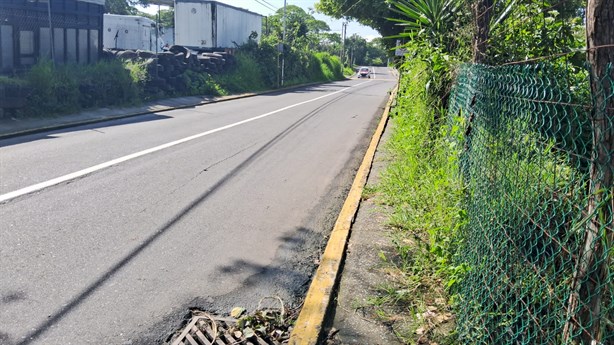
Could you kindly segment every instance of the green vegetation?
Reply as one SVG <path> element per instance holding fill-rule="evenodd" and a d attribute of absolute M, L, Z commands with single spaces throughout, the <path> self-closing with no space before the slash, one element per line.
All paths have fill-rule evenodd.
<path fill-rule="evenodd" d="M 338 19 L 355 20 L 364 25 L 369 26 L 375 29 L 384 37 L 392 36 L 398 34 L 400 29 L 394 22 L 387 20 L 387 18 L 399 16 L 390 9 L 388 0 L 351 1 L 341 0 L 319 0 L 316 4 L 316 10 Z M 385 45 L 389 48 L 393 47 L 394 43 L 392 40 L 385 40 Z"/>
<path fill-rule="evenodd" d="M 357 34 L 354 34 L 347 38 L 346 37 L 345 46 L 345 51 L 344 55 L 346 60 L 344 64 L 351 66 L 385 66 L 389 57 L 387 51 L 385 44 L 384 39 L 380 38 L 376 38 L 372 41 L 368 41 Z"/>
<path fill-rule="evenodd" d="M 344 58 L 343 65 L 351 67 L 355 65 L 385 65 L 388 59 L 389 54 L 382 38 L 370 42 L 356 34 L 349 36 L 343 42 L 340 34 L 332 32 L 325 22 L 318 20 L 298 6 L 288 4 L 286 15 L 287 25 L 284 52 L 286 60 L 294 67 L 296 61 L 306 61 L 301 57 L 315 51 L 327 53 L 332 56 L 337 55 L 344 49 L 343 54 Z M 263 32 L 262 44 L 275 45 L 282 42 L 283 30 L 282 20 L 283 16 L 283 9 L 281 9 L 267 19 L 267 24 Z M 288 71 L 291 76 L 295 73 L 291 67 Z"/>
<path fill-rule="evenodd" d="M 147 5 L 149 1 L 145 0 L 105 0 L 105 13 L 108 13 L 124 15 L 134 15 L 138 14 L 137 9 L 133 6 L 138 5 Z"/>
<path fill-rule="evenodd" d="M 438 114 L 437 101 L 428 93 L 426 87 L 432 71 L 426 62 L 415 59 L 406 61 L 401 68 L 402 77 L 396 105 L 391 114 L 393 133 L 386 146 L 386 151 L 391 161 L 382 176 L 381 184 L 377 187 L 380 201 L 391 207 L 390 224 L 394 229 L 392 241 L 397 251 L 393 257 L 380 256 L 387 264 L 391 280 L 383 284 L 377 296 L 371 300 L 372 305 L 380 307 L 380 319 L 391 323 L 396 335 L 407 343 L 414 343 L 418 337 L 442 344 L 455 344 L 455 336 L 449 331 L 452 324 L 447 292 L 454 291 L 465 267 L 453 264 L 453 254 L 456 246 L 455 233 L 464 222 L 464 214 L 461 208 L 461 181 L 458 172 L 457 148 L 448 136 L 450 130 L 444 118 Z"/>
<path fill-rule="evenodd" d="M 133 65 L 129 64 L 125 65 L 119 61 L 106 61 L 91 65 L 77 65 L 55 66 L 49 61 L 43 60 L 34 66 L 23 75 L 17 78 L 0 78 L 0 85 L 20 84 L 25 90 L 18 97 L 24 100 L 25 107 L 19 109 L 15 112 L 15 116 L 27 117 L 46 116 L 69 113 L 84 109 L 105 106 L 114 106 L 136 104 L 140 102 L 142 97 L 142 84 L 143 72 Z"/>
<path fill-rule="evenodd" d="M 24 116 L 43 116 L 73 112 L 83 109 L 102 106 L 112 106 L 132 104 L 138 102 L 140 93 L 137 75 L 132 76 L 130 71 L 119 61 L 101 62 L 94 65 L 74 66 L 70 65 L 64 66 L 55 66 L 49 61 L 42 61 L 26 72 L 22 79 L 30 88 L 25 108 L 18 112 Z"/>
<path fill-rule="evenodd" d="M 377 197 L 392 208 L 390 224 L 395 230 L 391 240 L 396 248 L 395 254 L 380 253 L 390 277 L 370 301 L 379 308 L 379 315 L 405 343 L 504 343 L 588 343 L 592 339 L 611 340 L 612 291 L 611 254 L 611 209 L 600 206 L 610 218 L 599 219 L 602 242 L 583 243 L 591 197 L 589 193 L 592 144 L 589 106 L 594 105 L 584 56 L 586 12 L 581 1 L 503 0 L 386 0 L 354 3 L 340 0 L 321 0 L 316 7 L 329 15 L 354 18 L 403 41 L 408 52 L 399 66 L 401 74 L 399 94 L 391 122 L 395 129 L 387 148 L 392 160 L 377 188 Z M 586 247 L 595 253 L 594 271 L 611 269 L 600 277 L 580 280 L 573 259 Z M 456 332 L 444 331 L 440 316 L 452 310 L 458 316 Z M 579 282 L 575 289 L 584 293 L 579 308 L 567 305 L 574 280 Z M 612 71 L 599 90 L 611 89 Z M 394 29 L 379 20 L 381 16 L 388 18 Z M 569 325 L 574 333 L 566 337 L 565 330 Z M 473 60 L 490 66 L 465 64 Z M 570 316 L 578 317 L 580 321 L 568 322 Z M 601 294 L 589 295 L 598 288 Z M 509 64 L 525 66 L 500 67 Z"/>
<path fill-rule="evenodd" d="M 178 69 L 184 71 L 169 75 L 170 69 L 163 70 L 164 75 L 157 74 L 156 60 L 135 58 L 125 61 L 104 61 L 88 66 L 77 65 L 55 66 L 50 61 L 41 61 L 30 70 L 12 78 L 0 78 L 0 85 L 5 89 L 10 88 L 9 94 L 18 93 L 27 106 L 19 108 L 17 104 L 12 104 L 13 116 L 22 117 L 50 116 L 70 113 L 97 107 L 135 105 L 161 98 L 194 95 L 227 95 L 231 93 L 259 91 L 313 82 L 323 82 L 342 79 L 347 75 L 352 75 L 351 66 L 345 68 L 337 55 L 341 50 L 341 36 L 332 32 L 325 22 L 316 19 L 300 7 L 291 5 L 287 7 L 286 36 L 283 53 L 279 49 L 283 33 L 282 21 L 283 9 L 268 18 L 259 43 L 253 34 L 247 43 L 237 47 L 233 61 L 225 71 L 213 70 L 210 74 L 199 69 Z M 352 62 L 363 64 L 382 64 L 386 59 L 386 52 L 379 41 L 368 42 L 357 36 L 347 40 L 348 51 L 354 51 Z M 107 12 L 122 14 L 137 14 L 134 4 L 148 5 L 148 0 L 106 0 Z M 173 26 L 172 9 L 161 13 L 164 25 Z M 282 59 L 284 70 L 282 82 Z M 23 84 L 18 88 L 15 83 Z"/>
<path fill-rule="evenodd" d="M 176 76 L 179 82 L 173 87 L 159 88 L 154 86 L 154 71 L 149 70 L 147 61 L 139 59 L 123 61 L 119 60 L 102 61 L 91 65 L 62 65 L 54 66 L 52 62 L 45 60 L 39 62 L 24 74 L 14 77 L 0 77 L 0 87 L 5 90 L 3 96 L 23 100 L 13 115 L 17 117 L 38 117 L 72 113 L 91 108 L 136 105 L 148 101 L 166 97 L 197 95 L 213 95 L 218 96 L 244 92 L 259 91 L 277 88 L 279 83 L 278 54 L 273 45 L 265 43 L 259 45 L 254 40 L 237 49 L 235 66 L 227 72 L 212 75 L 208 73 L 188 70 Z M 286 86 L 310 82 L 338 80 L 344 78 L 343 69 L 338 57 L 325 53 L 309 53 L 291 50 L 287 55 L 290 65 L 287 69 Z"/>

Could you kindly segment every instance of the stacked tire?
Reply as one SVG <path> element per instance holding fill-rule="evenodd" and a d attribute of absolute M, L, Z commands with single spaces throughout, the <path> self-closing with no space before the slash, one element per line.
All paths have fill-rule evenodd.
<path fill-rule="evenodd" d="M 141 61 L 145 64 L 149 77 L 145 92 L 154 93 L 161 91 L 165 93 L 170 94 L 175 91 L 180 93 L 187 88 L 186 79 L 183 75 L 187 70 L 198 73 L 221 74 L 236 66 L 236 60 L 234 56 L 228 53 L 222 52 L 217 53 L 209 52 L 205 52 L 197 53 L 183 46 L 173 45 L 167 50 L 157 54 L 149 51 L 133 50 L 105 50 L 102 55 L 108 58 L 115 58 L 124 60 Z"/>

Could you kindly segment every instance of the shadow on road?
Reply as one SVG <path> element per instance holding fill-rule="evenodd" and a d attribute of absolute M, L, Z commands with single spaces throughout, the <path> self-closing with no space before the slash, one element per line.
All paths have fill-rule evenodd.
<path fill-rule="evenodd" d="M 191 202 L 182 209 L 171 219 L 158 229 L 142 243 L 125 256 L 125 257 L 111 267 L 95 281 L 84 289 L 72 299 L 63 304 L 63 307 L 49 316 L 47 320 L 36 326 L 31 328 L 33 330 L 22 339 L 17 345 L 29 345 L 60 321 L 95 292 L 108 280 L 115 275 L 137 257 L 176 224 L 189 214 L 202 203 L 218 192 L 223 187 L 235 178 L 261 156 L 298 128 L 330 105 L 343 98 L 348 97 L 348 93 L 341 93 L 299 119 L 283 131 L 275 136 L 233 169 L 227 175 L 217 182 L 199 197 Z M 293 240 L 291 235 L 288 239 L 289 243 Z M 7 335 L 0 334 L 0 337 L 8 337 Z"/>
<path fill-rule="evenodd" d="M 0 139 L 0 148 L 40 140 L 56 139 L 59 135 L 70 132 L 91 130 L 96 132 L 99 128 L 119 126 L 156 121 L 172 118 L 171 116 L 161 115 L 154 113 L 138 116 L 121 119 L 104 121 L 85 125 L 67 125 L 67 127 L 62 129 L 57 129 L 50 131 L 46 131 L 39 133 L 24 135 L 20 135 L 4 139 Z"/>
<path fill-rule="evenodd" d="M 263 265 L 241 259 L 233 261 L 230 265 L 219 266 L 208 280 L 213 281 L 219 280 L 220 276 L 237 275 L 247 272 L 252 273 L 234 290 L 219 296 L 199 296 L 187 301 L 154 324 L 139 332 L 138 339 L 131 339 L 131 345 L 167 344 L 176 332 L 183 329 L 192 318 L 192 311 L 203 311 L 220 316 L 228 314 L 231 307 L 240 306 L 254 312 L 258 307 L 265 308 L 280 308 L 278 297 L 281 298 L 285 308 L 298 304 L 291 298 L 306 291 L 312 274 L 317 267 L 315 259 L 320 253 L 319 247 L 323 239 L 322 234 L 304 227 L 297 227 L 286 232 L 284 236 L 278 238 L 283 242 L 278 250 L 275 258 L 271 264 Z M 296 252 L 305 252 L 314 257 L 312 261 L 310 257 L 303 260 L 296 256 Z"/>
<path fill-rule="evenodd" d="M 325 83 L 290 89 L 275 91 L 258 95 L 261 96 L 277 96 L 285 94 L 291 94 L 314 93 L 323 93 L 332 92 L 343 89 L 352 87 L 352 85 L 341 84 L 338 82 L 329 82 Z"/>
<path fill-rule="evenodd" d="M 308 281 L 313 269 L 317 266 L 316 261 L 319 256 L 319 248 L 322 238 L 321 234 L 304 227 L 299 227 L 289 231 L 285 235 L 279 238 L 283 242 L 278 249 L 273 263 L 268 265 L 260 265 L 243 260 L 236 260 L 231 264 L 218 267 L 214 276 L 239 274 L 246 271 L 254 273 L 242 284 L 239 293 L 243 293 L 243 289 L 253 287 L 264 281 L 274 282 L 278 290 L 282 289 L 288 291 L 296 291 L 298 287 L 305 285 Z M 306 257 L 297 257 L 296 252 L 304 252 L 304 249 L 312 249 L 306 253 Z"/>

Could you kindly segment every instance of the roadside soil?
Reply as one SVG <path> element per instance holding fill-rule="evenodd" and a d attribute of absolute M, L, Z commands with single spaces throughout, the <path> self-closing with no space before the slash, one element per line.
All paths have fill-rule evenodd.
<path fill-rule="evenodd" d="M 370 345 L 420 344 L 439 345 L 454 344 L 451 336 L 455 327 L 454 319 L 444 293 L 441 280 L 433 280 L 427 275 L 415 277 L 421 280 L 421 288 L 413 294 L 410 301 L 394 297 L 396 292 L 407 288 L 400 282 L 404 273 L 393 263 L 399 254 L 393 244 L 394 230 L 388 225 L 390 216 L 393 211 L 391 206 L 384 205 L 379 199 L 376 188 L 380 181 L 380 177 L 390 162 L 385 151 L 385 146 L 394 128 L 393 121 L 390 121 L 378 146 L 356 218 L 352 228 L 340 281 L 326 332 L 329 336 L 323 344 L 330 345 L 348 345 L 353 344 Z"/>
<path fill-rule="evenodd" d="M 390 324 L 378 316 L 378 307 L 372 302 L 383 282 L 389 279 L 385 270 L 384 263 L 380 257 L 381 252 L 388 254 L 394 252 L 390 238 L 391 229 L 386 226 L 389 213 L 384 205 L 376 204 L 376 198 L 370 193 L 379 182 L 381 172 L 387 167 L 387 161 L 383 149 L 391 131 L 389 123 L 379 144 L 355 221 L 352 227 L 351 237 L 348 244 L 344 266 L 334 306 L 332 326 L 329 331 L 329 338 L 326 344 L 333 345 L 349 344 L 374 345 L 387 345 L 402 344 L 395 334 Z"/>

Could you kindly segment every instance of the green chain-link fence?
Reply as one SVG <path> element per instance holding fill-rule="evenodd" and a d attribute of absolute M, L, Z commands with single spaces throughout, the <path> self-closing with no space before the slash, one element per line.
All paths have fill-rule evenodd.
<path fill-rule="evenodd" d="M 614 344 L 614 265 L 612 180 L 614 153 L 606 143 L 614 134 L 613 109 L 592 106 L 588 77 L 579 83 L 554 66 L 544 64 L 539 66 L 490 67 L 479 65 L 466 65 L 461 68 L 450 101 L 449 116 L 464 125 L 463 148 L 460 159 L 465 188 L 468 222 L 462 231 L 458 260 L 468 264 L 469 270 L 460 286 L 458 328 L 461 342 L 470 344 Z M 603 85 L 613 85 L 614 80 L 606 78 Z M 598 114 L 607 116 L 599 123 Z"/>

